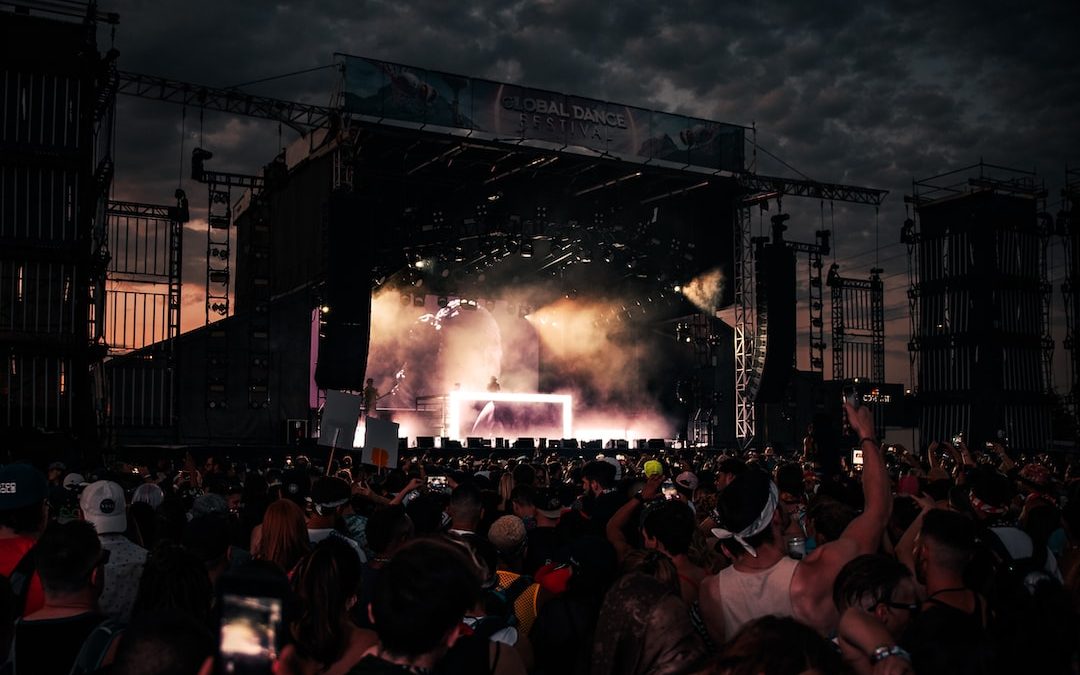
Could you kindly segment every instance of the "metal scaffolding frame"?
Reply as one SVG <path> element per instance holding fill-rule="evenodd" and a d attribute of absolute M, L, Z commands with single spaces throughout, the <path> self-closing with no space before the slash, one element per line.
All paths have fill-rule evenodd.
<path fill-rule="evenodd" d="M 735 381 L 736 438 L 744 449 L 754 442 L 756 434 L 756 419 L 754 403 L 765 356 L 763 340 L 767 334 L 767 317 L 756 316 L 753 289 L 756 269 L 754 262 L 755 239 L 752 233 L 751 207 L 760 207 L 774 199 L 779 204 L 785 195 L 880 206 L 889 191 L 805 180 L 794 180 L 748 173 L 737 176 L 737 180 L 745 195 L 736 202 L 733 220 L 735 255 Z M 790 243 L 796 251 L 809 256 L 811 341 L 810 346 L 811 369 L 819 373 L 824 370 L 823 305 L 821 278 L 821 257 L 829 252 L 829 231 L 822 230 L 815 233 L 816 244 Z"/>
<path fill-rule="evenodd" d="M 991 434 L 1006 434 L 1013 443 L 1029 449 L 1042 449 L 1050 438 L 1049 415 L 1052 375 L 1053 341 L 1050 332 L 1050 302 L 1053 290 L 1048 277 L 1048 246 L 1054 223 L 1045 212 L 1046 189 L 1035 173 L 982 163 L 913 182 L 912 194 L 904 199 L 915 206 L 915 218 L 906 219 L 900 236 L 908 251 L 910 330 L 909 352 L 913 386 L 922 400 L 922 433 L 927 437 L 948 437 L 959 431 L 974 431 L 975 441 L 992 440 Z M 955 200 L 976 198 L 980 195 L 998 195 L 1030 202 L 1030 215 L 1017 216 L 1015 221 L 995 223 L 993 240 L 976 239 L 982 232 L 967 222 L 926 235 L 922 211 L 929 207 L 940 208 Z M 985 368 L 975 368 L 985 334 L 974 329 L 986 316 L 972 312 L 976 302 L 986 303 L 987 283 L 994 285 L 993 310 L 1001 315 L 993 329 L 1001 348 L 1000 383 L 980 392 L 985 397 L 993 396 L 1001 411 L 991 430 L 970 399 L 970 391 L 987 376 Z M 994 272 L 990 281 L 983 277 L 992 262 Z M 977 246 L 985 252 L 976 260 L 973 256 Z"/>
<path fill-rule="evenodd" d="M 1066 408 L 1071 416 L 1075 432 L 1080 429 L 1080 357 L 1077 353 L 1077 341 L 1080 337 L 1080 313 L 1077 306 L 1080 299 L 1080 262 L 1076 258 L 1080 253 L 1080 169 L 1067 169 L 1065 185 L 1062 190 L 1062 208 L 1056 216 L 1056 231 L 1063 245 L 1066 270 L 1061 286 L 1064 303 L 1066 332 L 1063 344 L 1069 363 L 1070 382 L 1063 398 Z"/>
<path fill-rule="evenodd" d="M 832 264 L 826 281 L 831 290 L 832 344 L 832 379 L 838 381 L 849 380 L 857 378 L 867 380 L 878 385 L 884 383 L 885 377 L 883 284 L 880 276 L 882 269 L 872 268 L 868 279 L 861 279 L 840 277 L 838 265 Z"/>
<path fill-rule="evenodd" d="M 181 294 L 182 226 L 187 219 L 187 200 L 182 190 L 176 190 L 177 205 L 169 206 L 109 200 L 106 209 L 109 261 L 106 275 L 108 302 L 106 317 L 105 339 L 110 355 L 116 356 L 175 339 L 180 331 Z M 153 311 L 147 311 L 147 304 L 153 307 Z"/>
<path fill-rule="evenodd" d="M 755 277 L 754 249 L 752 231 L 751 205 L 744 202 L 735 212 L 734 243 L 735 276 L 734 285 L 735 324 L 734 328 L 736 413 L 735 417 L 736 437 L 744 448 L 753 442 L 756 432 L 755 401 L 761 369 L 756 363 L 756 315 L 754 309 L 753 285 Z"/>
<path fill-rule="evenodd" d="M 95 447 L 99 421 L 105 406 L 99 393 L 105 319 L 105 282 L 107 255 L 105 206 L 111 182 L 115 102 L 114 55 L 100 55 L 96 41 L 96 21 L 109 19 L 91 4 L 65 6 L 31 3 L 18 12 L 3 12 L 4 22 L 11 22 L 0 90 L 0 307 L 0 429 L 13 444 L 22 435 L 63 439 L 65 450 Z M 72 31 L 72 18 L 81 19 L 82 26 Z"/>
<path fill-rule="evenodd" d="M 150 75 L 120 71 L 117 93 L 125 95 L 240 115 L 276 120 L 302 134 L 316 128 L 331 127 L 341 119 L 340 109 L 253 95 L 234 89 L 224 89 L 194 84 Z"/>
<path fill-rule="evenodd" d="M 182 281 L 182 229 L 189 216 L 186 195 L 179 189 L 175 191 L 176 205 L 170 206 L 117 201 L 110 201 L 106 209 L 109 237 L 110 260 L 107 275 L 107 321 L 105 337 L 112 360 L 107 369 L 108 426 L 113 427 L 174 427 L 177 421 L 176 402 L 177 387 L 175 345 L 180 332 Z"/>

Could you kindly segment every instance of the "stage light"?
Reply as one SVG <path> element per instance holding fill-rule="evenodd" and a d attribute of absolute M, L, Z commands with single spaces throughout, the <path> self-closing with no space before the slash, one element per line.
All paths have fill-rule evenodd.
<path fill-rule="evenodd" d="M 678 293 L 682 291 L 682 289 L 681 285 L 676 284 L 673 288 L 674 292 Z"/>
<path fill-rule="evenodd" d="M 449 300 L 447 296 L 441 295 L 437 299 L 437 303 L 439 308 L 444 308 L 448 306 Z"/>
<path fill-rule="evenodd" d="M 320 306 L 320 311 L 322 314 L 326 314 L 330 313 L 331 309 L 329 305 L 324 305 Z"/>
<path fill-rule="evenodd" d="M 524 243 L 521 247 L 520 252 L 521 256 L 525 258 L 531 258 L 533 254 L 533 245 L 530 243 Z"/>
<path fill-rule="evenodd" d="M 404 306 L 408 306 L 411 304 L 412 300 L 409 294 L 405 293 L 401 293 L 401 304 Z"/>
<path fill-rule="evenodd" d="M 424 296 L 420 295 L 413 296 L 413 305 L 416 307 L 425 307 L 425 300 Z"/>

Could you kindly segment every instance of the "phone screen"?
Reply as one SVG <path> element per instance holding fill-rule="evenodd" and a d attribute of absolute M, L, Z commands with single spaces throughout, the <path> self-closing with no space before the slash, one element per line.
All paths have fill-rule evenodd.
<path fill-rule="evenodd" d="M 224 593 L 222 599 L 219 644 L 219 672 L 229 674 L 270 673 L 272 665 L 277 658 L 278 646 L 282 630 L 282 599 L 278 597 L 265 597 Z"/>
<path fill-rule="evenodd" d="M 662 493 L 666 499 L 670 500 L 676 498 L 677 490 L 673 483 L 668 482 L 663 484 L 661 488 Z"/>
<path fill-rule="evenodd" d="M 429 489 L 441 491 L 447 491 L 449 488 L 447 476 L 430 476 L 426 478 Z"/>
<path fill-rule="evenodd" d="M 854 449 L 852 457 L 852 466 L 863 466 L 863 450 L 859 449 Z"/>

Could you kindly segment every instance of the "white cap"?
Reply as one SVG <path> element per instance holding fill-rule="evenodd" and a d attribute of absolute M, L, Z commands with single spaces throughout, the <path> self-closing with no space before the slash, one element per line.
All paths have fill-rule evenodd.
<path fill-rule="evenodd" d="M 162 504 L 164 497 L 162 489 L 156 483 L 142 483 L 135 491 L 132 500 L 133 503 L 138 502 L 144 502 L 156 509 Z"/>
<path fill-rule="evenodd" d="M 86 483 L 84 476 L 78 473 L 70 473 L 65 476 L 62 484 L 64 488 L 74 488 L 85 485 Z"/>
<path fill-rule="evenodd" d="M 80 506 L 85 520 L 93 524 L 98 534 L 121 533 L 125 531 L 127 527 L 125 495 L 121 486 L 111 481 L 101 480 L 89 485 L 84 489 L 80 497 Z"/>
<path fill-rule="evenodd" d="M 621 463 L 617 459 L 613 457 L 605 457 L 600 460 L 608 463 L 613 465 L 616 470 L 614 480 L 617 481 L 621 481 L 623 471 Z"/>

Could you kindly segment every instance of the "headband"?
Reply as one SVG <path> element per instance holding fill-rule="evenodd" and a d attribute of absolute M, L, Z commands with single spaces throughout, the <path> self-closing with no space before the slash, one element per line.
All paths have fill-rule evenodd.
<path fill-rule="evenodd" d="M 987 503 L 979 498 L 972 492 L 970 495 L 970 503 L 974 509 L 988 515 L 1000 515 L 1006 513 L 1007 508 L 1003 507 L 996 507 Z"/>
<path fill-rule="evenodd" d="M 766 503 L 761 513 L 756 520 L 739 532 L 734 532 L 718 527 L 711 530 L 712 534 L 721 540 L 733 539 L 737 542 L 753 557 L 757 558 L 757 550 L 747 543 L 746 539 L 764 531 L 770 524 L 774 513 L 777 507 L 779 498 L 778 490 L 775 484 L 770 481 L 769 486 L 769 495 Z"/>

